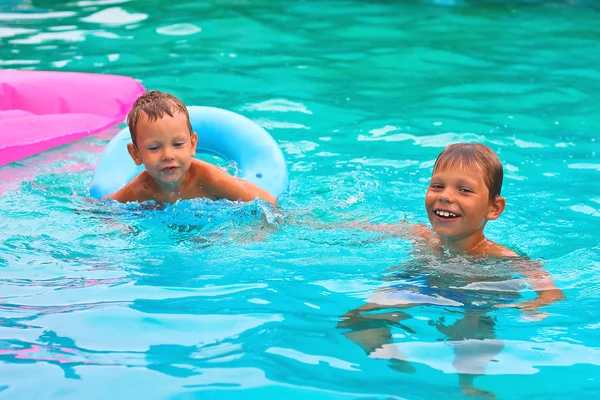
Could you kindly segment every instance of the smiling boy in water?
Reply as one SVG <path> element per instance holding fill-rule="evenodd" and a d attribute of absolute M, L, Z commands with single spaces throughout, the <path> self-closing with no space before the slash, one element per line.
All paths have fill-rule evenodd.
<path fill-rule="evenodd" d="M 465 254 L 492 257 L 517 257 L 515 252 L 485 238 L 483 231 L 488 221 L 497 219 L 504 211 L 506 204 L 506 199 L 500 196 L 503 177 L 503 168 L 498 158 L 490 148 L 481 144 L 453 144 L 445 148 L 439 155 L 434 165 L 433 172 L 425 197 L 425 206 L 431 229 L 424 225 L 369 225 L 372 230 L 388 231 L 401 236 L 412 236 L 424 239 L 429 248 L 438 250 L 445 249 L 452 253 Z"/>
<path fill-rule="evenodd" d="M 355 224 L 358 228 L 387 232 L 399 236 L 421 239 L 427 248 L 436 252 L 446 251 L 450 253 L 489 258 L 520 257 L 515 252 L 486 238 L 484 234 L 484 229 L 487 223 L 500 217 L 506 207 L 506 199 L 500 195 L 503 178 L 503 167 L 496 154 L 488 147 L 482 144 L 459 143 L 447 146 L 439 155 L 435 162 L 431 179 L 425 197 L 425 209 L 432 228 L 422 224 L 416 225 L 405 224 L 393 225 Z M 523 309 L 532 310 L 562 298 L 562 292 L 556 288 L 549 274 L 540 269 L 529 269 L 519 270 L 538 293 L 539 298 L 518 306 Z"/>
<path fill-rule="evenodd" d="M 127 119 L 132 141 L 128 146 L 129 153 L 136 165 L 144 165 L 145 170 L 121 189 L 107 197 L 123 203 L 130 202 L 142 202 L 152 200 L 161 203 L 173 203 L 178 200 L 200 198 L 250 201 L 259 198 L 275 205 L 277 201 L 273 195 L 252 183 L 233 176 L 215 165 L 193 158 L 196 152 L 197 134 L 193 131 L 186 106 L 173 95 L 153 90 L 145 93 L 137 99 Z"/>
<path fill-rule="evenodd" d="M 538 265 L 519 257 L 517 253 L 486 238 L 483 231 L 487 223 L 500 217 L 506 207 L 506 201 L 501 195 L 503 168 L 496 154 L 487 146 L 480 144 L 454 144 L 445 148 L 436 159 L 430 183 L 425 196 L 425 207 L 431 228 L 424 225 L 378 225 L 358 223 L 353 225 L 361 229 L 389 232 L 393 235 L 417 239 L 431 253 L 439 255 L 440 260 L 428 259 L 421 267 L 403 268 L 401 273 L 387 279 L 401 282 L 371 294 L 369 302 L 343 315 L 338 327 L 351 329 L 344 334 L 372 357 L 390 359 L 391 368 L 411 373 L 414 369 L 394 344 L 390 327 L 411 316 L 399 310 L 422 305 L 436 305 L 444 307 L 460 307 L 464 315 L 451 325 L 446 325 L 443 320 L 431 323 L 451 341 L 468 344 L 455 347 L 455 365 L 463 393 L 468 396 L 494 398 L 493 393 L 473 387 L 473 377 L 484 374 L 484 366 L 503 349 L 503 342 L 495 338 L 494 319 L 486 314 L 494 308 L 516 307 L 524 311 L 535 312 L 541 307 L 562 299 L 564 294 L 555 286 L 551 277 Z M 477 298 L 475 287 L 492 287 L 485 280 L 486 270 L 482 269 L 481 261 L 494 258 L 508 262 L 511 269 L 523 276 L 537 294 L 537 298 L 517 304 L 508 296 L 489 294 Z M 493 279 L 507 279 L 497 276 Z M 537 314 L 538 319 L 545 315 Z"/>

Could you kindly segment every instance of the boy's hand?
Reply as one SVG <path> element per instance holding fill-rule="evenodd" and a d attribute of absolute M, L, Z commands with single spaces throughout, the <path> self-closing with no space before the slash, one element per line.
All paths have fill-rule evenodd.
<path fill-rule="evenodd" d="M 522 311 L 529 312 L 537 312 L 538 310 L 539 304 L 538 304 L 533 300 L 531 301 L 524 301 L 523 303 L 501 304 L 497 304 L 493 307 L 496 308 L 517 308 Z"/>
<path fill-rule="evenodd" d="M 528 313 L 522 317 L 525 319 L 534 322 L 540 321 L 548 317 L 550 313 L 544 312 L 539 312 L 540 303 L 536 300 L 526 301 L 522 303 L 502 304 L 493 306 L 493 308 L 499 309 L 502 308 L 517 308 L 521 311 Z"/>
<path fill-rule="evenodd" d="M 534 300 L 530 301 L 526 301 L 522 303 L 521 303 L 502 304 L 493 306 L 493 308 L 517 308 L 521 310 L 521 311 L 530 312 L 537 312 L 539 307 L 539 304 Z"/>

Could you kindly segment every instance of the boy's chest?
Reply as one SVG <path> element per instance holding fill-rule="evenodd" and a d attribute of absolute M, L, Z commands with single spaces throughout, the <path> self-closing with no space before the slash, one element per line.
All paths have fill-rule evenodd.
<path fill-rule="evenodd" d="M 201 187 L 197 186 L 191 186 L 182 188 L 179 192 L 173 193 L 162 193 L 155 196 L 154 200 L 164 203 L 170 203 L 172 204 L 179 200 L 189 200 L 199 198 L 205 198 L 215 200 L 214 196 L 211 195 Z"/>

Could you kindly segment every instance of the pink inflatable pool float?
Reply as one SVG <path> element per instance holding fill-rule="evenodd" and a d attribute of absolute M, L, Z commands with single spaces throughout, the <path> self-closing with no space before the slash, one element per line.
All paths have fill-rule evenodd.
<path fill-rule="evenodd" d="M 124 121 L 134 102 L 146 90 L 141 84 L 130 77 L 84 73 L 0 70 L 0 165 L 8 164 L 103 131 Z"/>

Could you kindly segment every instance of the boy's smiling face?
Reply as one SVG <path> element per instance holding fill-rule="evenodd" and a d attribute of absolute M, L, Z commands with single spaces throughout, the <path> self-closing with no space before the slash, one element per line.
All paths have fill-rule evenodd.
<path fill-rule="evenodd" d="M 425 198 L 426 211 L 433 230 L 437 234 L 445 241 L 458 241 L 483 235 L 483 230 L 487 221 L 498 218 L 504 210 L 505 202 L 504 198 L 497 196 L 494 200 L 490 201 L 488 188 L 483 177 L 483 170 L 479 168 L 462 168 L 436 169 L 432 176 Z"/>
<path fill-rule="evenodd" d="M 137 127 L 136 144 L 127 147 L 137 165 L 144 164 L 146 170 L 159 186 L 173 187 L 178 186 L 182 183 L 190 167 L 192 159 L 196 152 L 197 137 L 195 133 L 190 133 L 187 119 L 184 114 L 174 110 L 173 117 L 166 115 L 151 122 L 146 115 L 142 116 Z"/>

